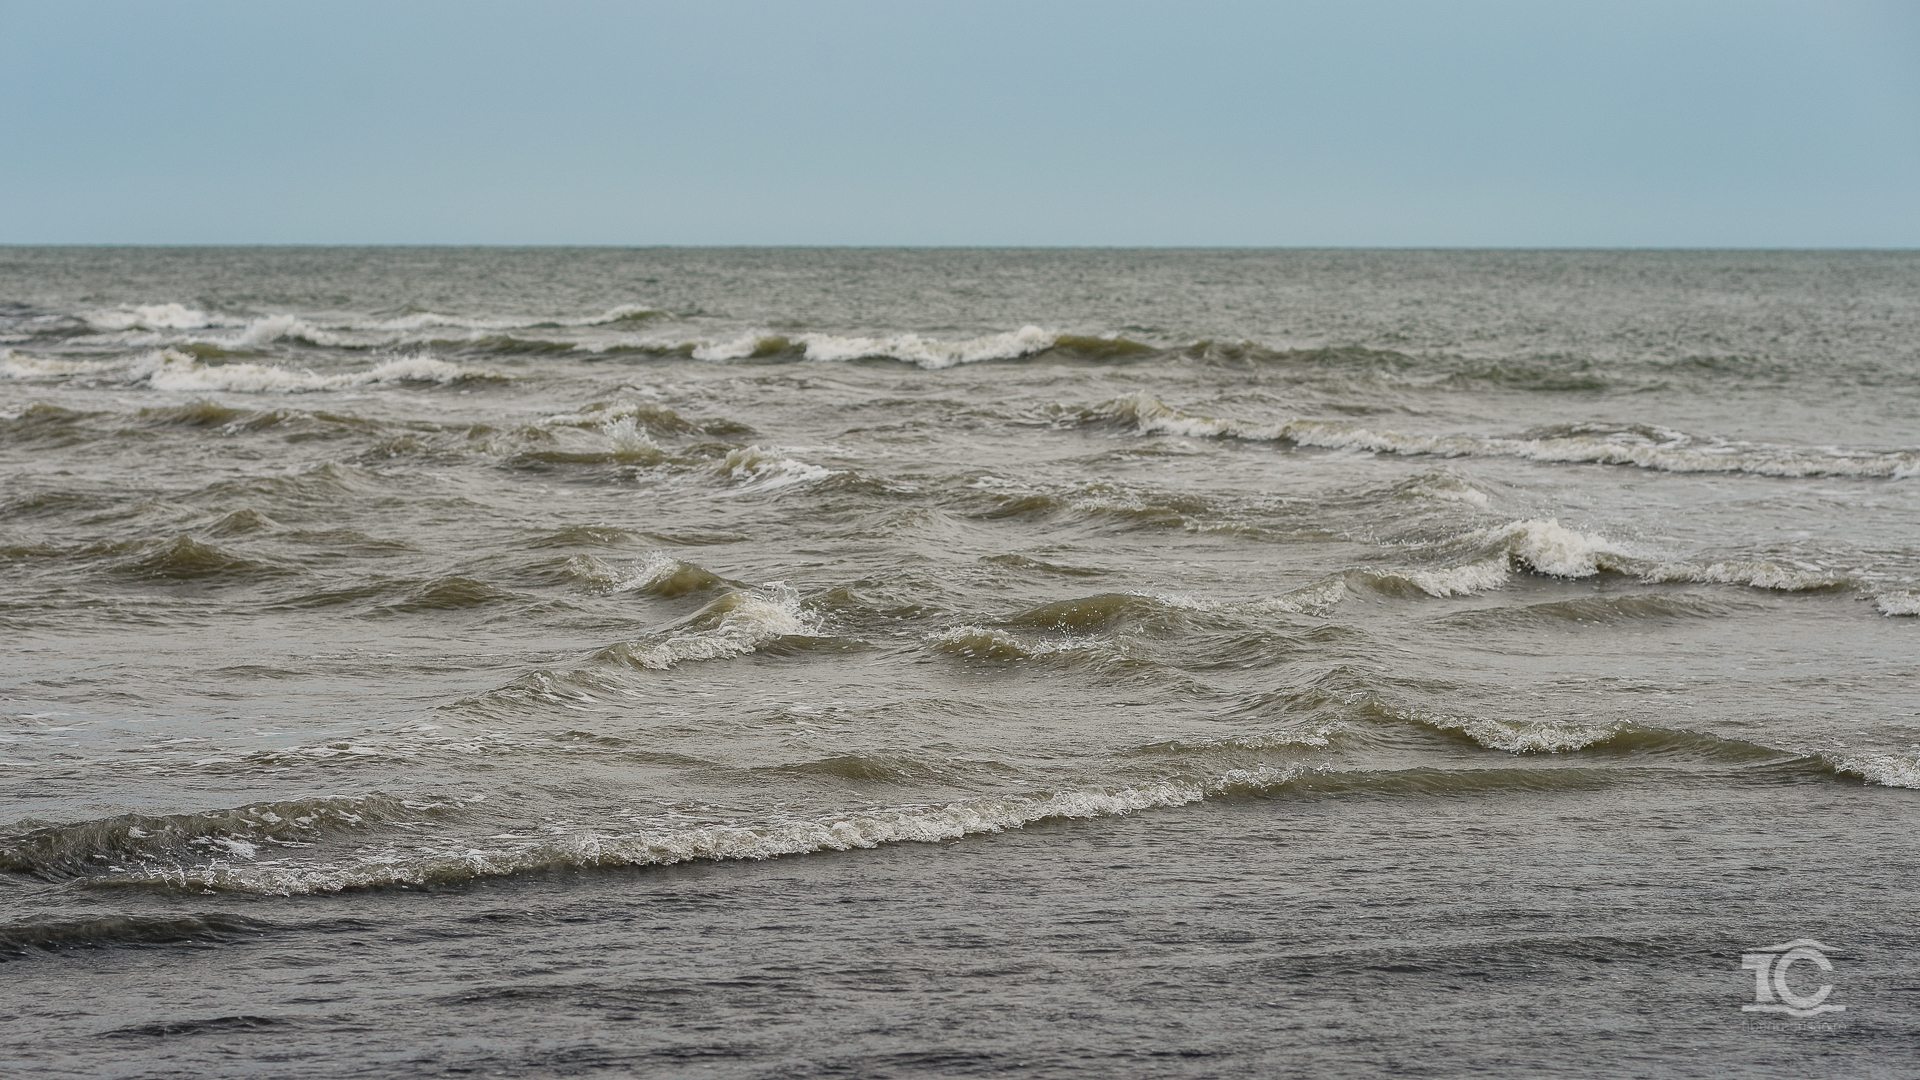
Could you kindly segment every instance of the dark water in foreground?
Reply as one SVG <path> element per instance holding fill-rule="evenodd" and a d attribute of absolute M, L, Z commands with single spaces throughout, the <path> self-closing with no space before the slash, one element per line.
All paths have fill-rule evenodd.
<path fill-rule="evenodd" d="M 876 252 L 7 249 L 0 268 L 0 1069 L 71 1076 L 644 1075 L 1909 1075 L 1920 1066 L 1915 836 L 1920 792 L 1920 255 L 1904 253 Z"/>

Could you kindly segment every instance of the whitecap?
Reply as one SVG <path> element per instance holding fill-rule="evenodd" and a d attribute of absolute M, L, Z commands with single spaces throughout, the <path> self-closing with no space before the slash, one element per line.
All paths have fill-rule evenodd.
<path fill-rule="evenodd" d="M 782 488 L 795 484 L 813 481 L 835 475 L 837 471 L 785 456 L 777 450 L 764 448 L 754 445 L 730 451 L 717 469 L 722 475 L 747 487 L 762 490 Z"/>
<path fill-rule="evenodd" d="M 1902 479 L 1920 476 L 1920 450 L 1873 451 L 1830 446 L 1794 447 L 1699 437 L 1675 430 L 1637 425 L 1611 429 L 1597 426 L 1532 437 L 1508 437 L 1471 434 L 1414 434 L 1374 430 L 1348 422 L 1298 418 L 1272 424 L 1259 424 L 1172 409 L 1150 393 L 1141 392 L 1105 402 L 1080 412 L 1082 420 L 1116 420 L 1129 423 L 1145 434 L 1287 442 L 1306 447 L 1445 457 L 1507 456 L 1546 462 L 1623 465 L 1672 472 L 1738 472 L 1790 478 L 1824 476 Z"/>
<path fill-rule="evenodd" d="M 382 850 L 344 865 L 287 863 L 143 868 L 135 877 L 174 885 L 266 894 L 302 894 L 381 886 L 463 880 L 558 865 L 601 867 L 671 864 L 699 860 L 757 860 L 826 851 L 869 849 L 896 843 L 932 843 L 1006 831 L 1049 820 L 1094 819 L 1191 804 L 1220 795 L 1267 790 L 1295 780 L 1307 771 L 1300 765 L 1239 770 L 1201 779 L 1172 779 L 1123 787 L 987 797 L 940 805 L 923 805 L 691 826 L 642 820 L 622 829 L 616 818 L 593 828 L 561 823 L 481 838 L 420 838 L 409 851 Z"/>
<path fill-rule="evenodd" d="M 134 374 L 156 390 L 190 392 L 306 392 L 408 382 L 429 382 L 443 385 L 471 377 L 502 378 L 496 375 L 476 372 L 427 356 L 399 357 L 379 364 L 369 370 L 324 376 L 308 370 L 292 370 L 276 365 L 249 362 L 209 365 L 169 348 L 135 363 Z"/>
<path fill-rule="evenodd" d="M 1883 614 L 1889 616 L 1920 616 L 1920 590 L 1893 590 L 1875 597 L 1875 607 Z"/>
<path fill-rule="evenodd" d="M 1512 558 L 1537 572 L 1548 576 L 1576 578 L 1593 576 L 1602 570 L 1623 570 L 1624 564 L 1616 557 L 1629 554 L 1612 542 L 1600 537 L 1587 535 L 1560 525 L 1556 519 L 1515 521 L 1492 534 L 1503 540 Z"/>
<path fill-rule="evenodd" d="M 745 333 L 731 338 L 694 343 L 691 356 L 704 361 L 738 360 L 798 347 L 808 362 L 844 362 L 865 359 L 890 359 L 933 370 L 980 362 L 1017 359 L 1052 348 L 1059 335 L 1030 324 L 1014 331 L 955 340 L 932 338 L 909 332 L 872 336 L 813 334 L 790 336 L 761 332 Z"/>
<path fill-rule="evenodd" d="M 284 339 L 294 339 L 321 346 L 336 346 L 346 343 L 339 336 L 322 330 L 292 314 L 278 314 L 253 319 L 231 343 L 242 347 L 263 345 Z"/>
<path fill-rule="evenodd" d="M 1838 771 L 1858 776 L 1880 786 L 1920 789 L 1920 756 L 1884 753 L 1861 752 L 1850 754 L 1821 754 Z"/>
<path fill-rule="evenodd" d="M 787 636 L 809 635 L 818 631 L 817 619 L 802 609 L 797 591 L 782 582 L 774 582 L 758 588 L 728 593 L 672 631 L 649 643 L 628 645 L 622 651 L 635 665 L 661 671 L 682 663 L 722 659 L 747 654 Z"/>
<path fill-rule="evenodd" d="M 1508 556 L 1503 555 L 1455 567 L 1425 570 L 1407 569 L 1377 573 L 1376 578 L 1403 581 L 1433 597 L 1442 598 L 1471 595 L 1498 588 L 1506 582 L 1510 568 Z"/>
<path fill-rule="evenodd" d="M 238 325 L 238 320 L 173 303 L 124 306 L 112 309 L 87 313 L 82 316 L 88 323 L 106 330 L 120 331 L 134 329 L 163 330 L 181 330 Z"/>

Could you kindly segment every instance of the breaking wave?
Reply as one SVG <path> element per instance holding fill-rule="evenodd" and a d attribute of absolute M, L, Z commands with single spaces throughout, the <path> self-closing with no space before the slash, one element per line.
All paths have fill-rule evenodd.
<path fill-rule="evenodd" d="M 1699 437 L 1682 432 L 1646 426 L 1571 425 L 1516 437 L 1470 435 L 1414 435 L 1374 430 L 1341 421 L 1294 419 L 1265 425 L 1171 409 L 1150 393 L 1138 392 L 1073 413 L 1080 423 L 1123 423 L 1145 434 L 1287 442 L 1298 446 L 1446 457 L 1514 457 L 1545 462 L 1625 465 L 1661 471 L 1714 473 L 1735 472 L 1787 478 L 1824 476 L 1902 479 L 1920 476 L 1920 450 L 1872 451 L 1830 447 L 1789 447 Z"/>
<path fill-rule="evenodd" d="M 621 571 L 591 556 L 576 556 L 568 562 L 567 569 L 570 575 L 595 587 L 612 593 L 637 592 L 668 598 L 724 587 L 729 584 L 726 580 L 696 565 L 673 557 L 663 552 L 654 552 L 641 564 Z"/>
<path fill-rule="evenodd" d="M 397 357 L 365 371 L 327 375 L 250 362 L 209 365 L 176 350 L 167 348 L 134 369 L 153 389 L 186 392 L 305 392 L 342 389 L 383 384 L 430 383 L 441 385 L 477 380 L 503 380 L 505 376 L 472 370 L 426 356 Z"/>
<path fill-rule="evenodd" d="M 176 302 L 125 306 L 83 314 L 83 318 L 90 324 L 103 330 L 120 331 L 137 329 L 152 330 L 183 330 L 244 325 L 242 320 L 191 308 Z"/>
<path fill-rule="evenodd" d="M 813 636 L 819 632 L 818 618 L 803 609 L 796 589 L 776 581 L 759 588 L 728 592 L 665 632 L 639 642 L 618 644 L 605 654 L 643 669 L 665 670 L 683 663 L 722 659 L 748 654 L 787 637 Z"/>
<path fill-rule="evenodd" d="M 1021 358 L 1053 348 L 1060 336 L 1030 325 L 1015 331 L 966 339 L 942 340 L 911 333 L 864 337 L 817 334 L 790 337 L 749 334 L 725 341 L 696 344 L 692 351 L 694 359 L 721 361 L 764 357 L 795 350 L 807 361 L 840 362 L 868 359 L 892 359 L 933 371 L 964 364 Z"/>
<path fill-rule="evenodd" d="M 95 863 L 89 869 L 110 875 L 98 880 L 273 895 L 324 893 L 360 888 L 457 882 L 564 866 L 585 868 L 660 865 L 702 860 L 750 860 L 914 842 L 928 843 L 1001 832 L 1051 820 L 1100 818 L 1190 804 L 1215 796 L 1268 791 L 1302 775 L 1301 767 L 1248 769 L 1206 779 L 1175 779 L 1115 788 L 982 798 L 946 804 L 909 806 L 739 824 L 657 827 L 640 820 L 625 828 L 617 819 L 594 829 L 554 825 L 484 840 L 419 838 L 410 851 L 336 862 L 259 858 L 262 850 L 246 841 L 211 859 L 107 868 Z"/>
<path fill-rule="evenodd" d="M 1363 582 L 1390 592 L 1411 588 L 1436 598 L 1469 595 L 1502 587 L 1513 568 L 1550 577 L 1580 579 L 1613 572 L 1651 583 L 1731 584 L 1773 591 L 1796 592 L 1831 590 L 1855 584 L 1850 577 L 1821 567 L 1759 559 L 1740 559 L 1698 563 L 1667 561 L 1640 553 L 1628 545 L 1565 527 L 1555 519 L 1519 520 L 1453 539 L 1448 546 L 1475 550 L 1477 558 L 1451 567 L 1358 572 Z"/>
<path fill-rule="evenodd" d="M 1898 590 L 1884 593 L 1875 598 L 1875 607 L 1883 614 L 1889 616 L 1920 616 L 1920 590 Z"/>
<path fill-rule="evenodd" d="M 824 479 L 836 475 L 834 470 L 788 457 L 773 449 L 749 446 L 729 451 L 718 467 L 719 473 L 744 488 L 767 490 Z"/>

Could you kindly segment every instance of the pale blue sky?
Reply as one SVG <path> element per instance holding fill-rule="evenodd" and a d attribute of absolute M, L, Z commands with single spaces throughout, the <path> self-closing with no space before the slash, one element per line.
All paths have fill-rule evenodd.
<path fill-rule="evenodd" d="M 1458 246 L 1920 246 L 1920 3 L 1130 3 L 1052 2 L 350 3 L 0 2 L 0 243 L 251 243 Z"/>

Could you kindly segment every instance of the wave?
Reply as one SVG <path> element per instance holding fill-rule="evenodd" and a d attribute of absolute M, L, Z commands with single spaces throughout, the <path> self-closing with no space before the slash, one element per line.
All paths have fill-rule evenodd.
<path fill-rule="evenodd" d="M 405 800 L 384 796 L 323 796 L 252 804 L 227 810 L 159 816 L 131 814 L 66 825 L 48 826 L 0 840 L 0 870 L 50 881 L 176 865 L 185 860 L 204 858 L 257 858 L 265 850 L 306 848 L 330 836 L 384 826 L 413 827 L 428 818 L 442 817 L 482 798 Z"/>
<path fill-rule="evenodd" d="M 158 945 L 191 942 L 228 942 L 257 937 L 276 928 L 272 924 L 236 915 L 214 913 L 205 915 L 153 916 L 113 915 L 74 919 L 34 918 L 0 926 L 0 958 L 28 955 L 35 950 L 53 952 L 62 949 Z"/>
<path fill-rule="evenodd" d="M 670 313 L 663 310 L 635 304 L 615 306 L 598 316 L 584 320 L 579 325 L 597 326 L 613 324 L 636 324 L 671 317 Z"/>
<path fill-rule="evenodd" d="M 1164 633 L 1170 624 L 1196 622 L 1195 616 L 1223 615 L 1257 619 L 1280 615 L 1322 615 L 1347 595 L 1348 587 L 1344 575 L 1334 575 L 1280 595 L 1245 599 L 1217 599 L 1162 592 L 1107 593 L 1042 604 L 1020 611 L 991 625 L 968 623 L 926 635 L 922 640 L 937 651 L 969 659 L 1022 661 L 1054 656 L 1118 656 L 1114 641 L 1102 635 L 1128 625 L 1146 625 Z M 1035 636 L 1050 632 L 1058 636 Z"/>
<path fill-rule="evenodd" d="M 55 447 L 71 445 L 86 441 L 89 437 L 85 430 L 85 421 L 103 415 L 96 412 L 83 412 L 38 401 L 10 414 L 0 412 L 0 434 L 10 442 L 39 443 Z"/>
<path fill-rule="evenodd" d="M 112 361 L 87 361 L 57 358 L 32 357 L 7 348 L 0 351 L 0 377 L 18 379 L 65 377 L 76 375 L 96 374 L 112 370 L 120 366 Z"/>
<path fill-rule="evenodd" d="M 210 863 L 121 867 L 110 880 L 197 889 L 275 895 L 323 893 L 370 887 L 430 885 L 563 867 L 606 868 L 672 864 L 703 860 L 757 860 L 827 851 L 843 851 L 914 842 L 929 843 L 1002 832 L 1052 820 L 1091 819 L 1186 805 L 1217 796 L 1267 792 L 1301 775 L 1302 768 L 1244 770 L 1206 779 L 1174 779 L 1114 788 L 987 797 L 939 805 L 918 805 L 749 823 L 654 829 L 551 831 L 539 836 L 420 843 L 404 858 L 389 854 L 345 863 L 257 863 L 244 851 Z"/>
<path fill-rule="evenodd" d="M 867 359 L 891 359 L 934 371 L 964 364 L 1017 359 L 1054 349 L 1063 336 L 1028 324 L 1014 331 L 956 340 L 941 340 L 910 332 L 871 336 L 843 336 L 824 334 L 783 335 L 745 334 L 726 341 L 697 343 L 690 353 L 696 360 L 719 361 L 762 358 L 796 350 L 806 361 L 843 362 Z M 1098 339 L 1066 338 L 1080 348 L 1093 348 Z"/>
<path fill-rule="evenodd" d="M 1550 577 L 1580 579 L 1613 572 L 1650 583 L 1730 584 L 1775 591 L 1795 592 L 1840 589 L 1855 583 L 1847 576 L 1812 565 L 1786 565 L 1767 559 L 1740 559 L 1698 563 L 1664 561 L 1637 553 L 1625 544 L 1562 526 L 1556 519 L 1528 519 L 1470 533 L 1447 542 L 1445 546 L 1475 550 L 1477 557 L 1463 564 L 1433 569 L 1357 570 L 1356 580 L 1379 591 L 1404 594 L 1410 588 L 1435 597 L 1470 595 L 1502 587 L 1510 570 L 1516 568 Z"/>
<path fill-rule="evenodd" d="M 1109 482 L 1092 482 L 1065 493 L 1043 492 L 992 477 L 982 477 L 967 486 L 987 493 L 996 502 L 978 516 L 990 521 L 1020 517 L 1088 516 L 1112 518 L 1129 525 L 1168 528 L 1186 528 L 1211 510 L 1206 500 L 1196 495 L 1133 488 Z"/>
<path fill-rule="evenodd" d="M 433 885 L 553 869 L 634 867 L 704 860 L 753 860 L 999 833 L 1049 821 L 1094 819 L 1188 805 L 1219 797 L 1359 791 L 1418 794 L 1561 789 L 1616 781 L 1618 776 L 1580 768 L 1335 771 L 1295 761 L 1083 789 L 984 796 L 959 801 L 695 824 L 620 811 L 591 823 L 522 824 L 512 830 L 479 837 L 433 828 L 459 822 L 480 798 L 410 801 L 384 796 L 305 800 L 162 818 L 129 816 L 55 827 L 0 841 L 0 868 L 52 881 L 82 879 L 97 885 L 145 884 L 205 891 L 292 895 L 381 887 Z M 1920 787 L 1920 758 L 1876 754 L 1794 756 L 1789 752 L 1714 736 L 1621 724 L 1576 725 L 1454 717 L 1418 710 L 1378 710 L 1384 715 L 1509 753 L 1670 755 L 1719 761 L 1738 768 L 1789 766 L 1895 786 Z M 1136 756 L 1205 759 L 1324 748 L 1327 733 L 1301 732 L 1139 748 Z M 920 780 L 926 768 L 913 762 L 857 756 L 812 763 L 798 768 L 849 779 Z M 366 843 L 370 829 L 398 829 L 405 846 Z"/>
<path fill-rule="evenodd" d="M 1467 457 L 1513 457 L 1544 462 L 1624 465 L 1669 472 L 1740 473 L 1789 478 L 1826 476 L 1901 479 L 1920 476 L 1920 450 L 1873 451 L 1831 447 L 1795 447 L 1723 440 L 1643 425 L 1574 424 L 1513 437 L 1474 435 L 1414 435 L 1374 430 L 1341 421 L 1298 419 L 1262 424 L 1171 409 L 1151 393 L 1139 392 L 1072 413 L 1079 423 L 1121 423 L 1146 434 L 1284 442 L 1323 449 L 1352 449 L 1412 456 Z"/>
<path fill-rule="evenodd" d="M 937 651 L 964 658 L 1008 662 L 1020 662 L 1059 654 L 1088 653 L 1104 648 L 1105 643 L 1094 639 L 1082 638 L 1033 639 L 1020 637 L 1002 628 L 968 624 L 927 635 L 924 640 Z"/>
<path fill-rule="evenodd" d="M 1595 723 L 1452 715 L 1424 708 L 1394 706 L 1375 700 L 1370 703 L 1371 711 L 1388 720 L 1411 724 L 1464 739 L 1483 748 L 1518 754 L 1619 754 L 1637 757 L 1674 756 L 1706 760 L 1741 767 L 1784 766 L 1816 773 L 1855 777 L 1883 787 L 1920 789 L 1920 754 L 1865 751 L 1803 750 L 1778 747 L 1701 732 L 1653 727 L 1630 721 Z"/>
<path fill-rule="evenodd" d="M 797 591 L 781 582 L 774 582 L 758 588 L 728 592 L 651 640 L 616 645 L 602 654 L 645 669 L 666 670 L 682 663 L 723 659 L 751 653 L 787 637 L 814 637 L 819 630 L 818 619 L 803 609 Z"/>
<path fill-rule="evenodd" d="M 1669 594 L 1657 592 L 1637 595 L 1591 597 L 1535 604 L 1519 608 L 1493 608 L 1460 612 L 1443 620 L 1450 625 L 1479 629 L 1520 627 L 1563 626 L 1571 624 L 1620 624 L 1644 621 L 1723 617 L 1738 611 L 1738 606 L 1713 601 L 1696 594 Z"/>
<path fill-rule="evenodd" d="M 1506 582 L 1510 569 L 1509 559 L 1504 555 L 1449 568 L 1424 570 L 1410 569 L 1353 572 L 1356 582 L 1375 591 L 1393 595 L 1406 595 L 1409 590 L 1433 597 L 1444 598 L 1476 594 L 1498 588 Z"/>
<path fill-rule="evenodd" d="M 838 471 L 784 456 L 776 450 L 749 446 L 729 451 L 718 467 L 718 472 L 743 488 L 766 490 L 819 480 L 838 475 Z"/>
<path fill-rule="evenodd" d="M 591 556 L 576 556 L 566 563 L 568 575 L 608 593 L 637 592 L 668 598 L 725 587 L 731 583 L 697 565 L 677 559 L 663 552 L 652 552 L 643 563 L 625 570 L 618 570 Z"/>
<path fill-rule="evenodd" d="M 135 365 L 133 374 L 156 390 L 187 392 L 306 392 L 344 389 L 384 384 L 431 383 L 440 385 L 483 380 L 504 381 L 507 376 L 469 369 L 426 356 L 398 357 L 365 371 L 326 375 L 249 362 L 209 365 L 175 349 L 166 349 Z"/>
<path fill-rule="evenodd" d="M 382 612 L 400 614 L 471 609 L 517 598 L 516 594 L 481 581 L 461 576 L 446 576 L 422 582 L 414 586 L 402 600 L 381 608 Z"/>
<path fill-rule="evenodd" d="M 698 434 L 726 437 L 753 433 L 747 425 L 724 419 L 692 421 L 666 406 L 623 398 L 590 402 L 576 412 L 551 415 L 543 421 L 544 425 L 605 430 L 624 421 L 653 436 L 668 437 Z"/>
<path fill-rule="evenodd" d="M 1880 786 L 1920 789 L 1920 755 L 1867 752 L 1823 752 L 1817 756 L 1838 773 L 1858 777 Z"/>
<path fill-rule="evenodd" d="M 276 314 L 250 320 L 239 335 L 227 344 L 251 347 L 291 339 L 322 347 L 342 347 L 352 344 L 348 339 L 321 329 L 296 316 L 288 314 Z"/>
<path fill-rule="evenodd" d="M 237 580 L 288 575 L 295 571 L 276 563 L 246 556 L 184 535 L 163 541 L 138 541 L 117 545 L 111 545 L 109 549 L 130 550 L 131 554 L 117 561 L 112 568 L 116 573 L 129 577 L 182 582 L 214 579 Z"/>
<path fill-rule="evenodd" d="M 1875 597 L 1875 607 L 1883 614 L 1889 616 L 1920 616 L 1920 590 L 1894 590 Z"/>
<path fill-rule="evenodd" d="M 175 302 L 147 305 L 124 305 L 116 308 L 84 313 L 81 317 L 88 323 L 103 330 L 122 331 L 135 329 L 156 330 L 186 330 L 243 325 L 241 320 L 189 307 Z"/>

